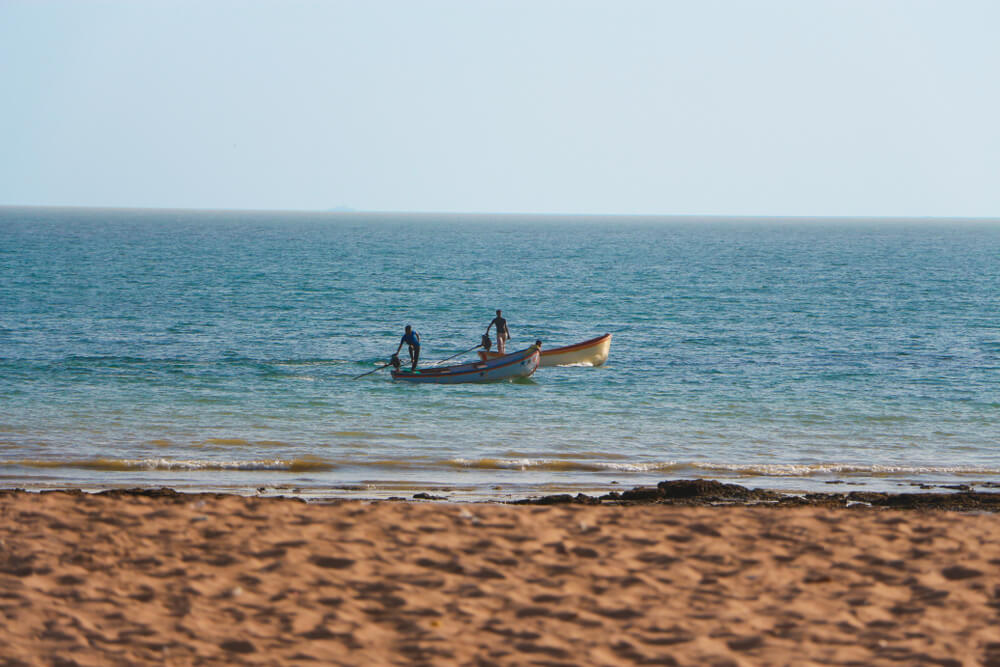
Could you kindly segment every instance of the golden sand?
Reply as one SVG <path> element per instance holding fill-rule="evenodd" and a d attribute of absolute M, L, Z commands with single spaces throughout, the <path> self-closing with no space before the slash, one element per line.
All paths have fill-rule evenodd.
<path fill-rule="evenodd" d="M 373 502 L 310 504 L 292 500 L 203 495 L 153 496 L 12 492 L 0 494 L 0 665 L 79 664 L 621 665 L 1000 664 L 1000 515 L 864 509 L 645 506 L 609 507 Z"/>

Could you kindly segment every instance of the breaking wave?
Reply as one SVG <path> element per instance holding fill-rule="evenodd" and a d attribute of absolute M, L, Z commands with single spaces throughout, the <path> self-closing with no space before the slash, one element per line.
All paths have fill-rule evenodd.
<path fill-rule="evenodd" d="M 729 477 L 817 478 L 834 476 L 879 478 L 944 475 L 969 475 L 1000 476 L 1000 468 L 989 466 L 866 465 L 843 463 L 785 464 L 766 464 L 660 461 L 617 461 L 546 457 L 500 457 L 439 459 L 419 456 L 415 457 L 364 459 L 342 459 L 332 460 L 316 457 L 232 460 L 182 459 L 158 458 L 124 459 L 98 457 L 72 460 L 44 459 L 23 459 L 0 462 L 0 468 L 22 467 L 41 469 L 69 469 L 118 472 L 137 471 L 183 471 L 198 472 L 231 471 L 318 472 L 353 469 L 410 470 L 438 471 L 443 475 L 460 470 L 637 475 L 675 475 L 685 477 Z"/>
<path fill-rule="evenodd" d="M 708 462 L 608 462 L 537 458 L 491 458 L 469 459 L 449 459 L 448 464 L 453 467 L 487 470 L 499 470 L 591 472 L 718 474 L 737 476 L 792 477 L 807 477 L 831 475 L 894 476 L 908 475 L 965 474 L 1000 475 L 1000 468 L 987 466 L 912 466 L 864 465 L 840 463 L 798 464 L 732 464 Z"/>
<path fill-rule="evenodd" d="M 51 469 L 64 468 L 104 471 L 278 471 L 293 472 L 326 471 L 335 469 L 337 465 L 321 459 L 308 458 L 287 460 L 277 459 L 265 459 L 238 461 L 189 460 L 156 458 L 140 459 L 121 459 L 95 458 L 79 460 L 42 460 L 30 459 L 9 461 L 0 464 L 5 467 L 16 466 Z"/>

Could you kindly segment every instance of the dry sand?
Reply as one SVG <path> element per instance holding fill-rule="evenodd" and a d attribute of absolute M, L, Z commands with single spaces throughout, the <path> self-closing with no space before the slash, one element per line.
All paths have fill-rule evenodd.
<path fill-rule="evenodd" d="M 308 504 L 293 500 L 204 495 L 105 495 L 0 492 L 0 664 L 61 665 L 166 664 L 539 665 L 1000 664 L 1000 515 L 869 509 L 635 506 L 521 506 L 391 502 Z"/>

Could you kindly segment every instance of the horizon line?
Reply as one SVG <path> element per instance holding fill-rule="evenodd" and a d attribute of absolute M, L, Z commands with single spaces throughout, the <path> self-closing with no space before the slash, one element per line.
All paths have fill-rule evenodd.
<path fill-rule="evenodd" d="M 347 207 L 337 207 L 325 209 L 240 208 L 169 206 L 79 205 L 55 204 L 0 204 L 0 209 L 101 210 L 117 211 L 235 213 L 270 213 L 338 215 L 392 215 L 415 216 L 482 217 L 494 216 L 507 217 L 614 218 L 659 219 L 665 218 L 730 220 L 747 219 L 796 220 L 874 220 L 895 221 L 912 220 L 935 221 L 989 221 L 1000 222 L 1000 216 L 948 215 L 875 215 L 865 214 L 843 215 L 819 214 L 762 214 L 752 213 L 736 214 L 704 213 L 587 213 L 508 211 L 451 211 L 372 209 L 355 209 Z"/>

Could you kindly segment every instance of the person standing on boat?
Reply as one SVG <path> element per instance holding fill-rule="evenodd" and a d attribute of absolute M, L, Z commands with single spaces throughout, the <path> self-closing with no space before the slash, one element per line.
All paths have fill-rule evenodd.
<path fill-rule="evenodd" d="M 401 339 L 400 343 L 394 356 L 398 356 L 399 351 L 404 343 L 408 343 L 408 349 L 411 362 L 411 370 L 415 370 L 418 362 L 420 350 L 420 335 L 412 329 L 411 325 L 406 325 L 404 334 Z"/>
<path fill-rule="evenodd" d="M 487 327 L 486 333 L 487 337 L 491 328 L 496 326 L 497 350 L 501 355 L 505 354 L 505 343 L 510 337 L 506 319 L 502 317 L 502 311 L 498 309 L 496 312 L 496 316 Z"/>

